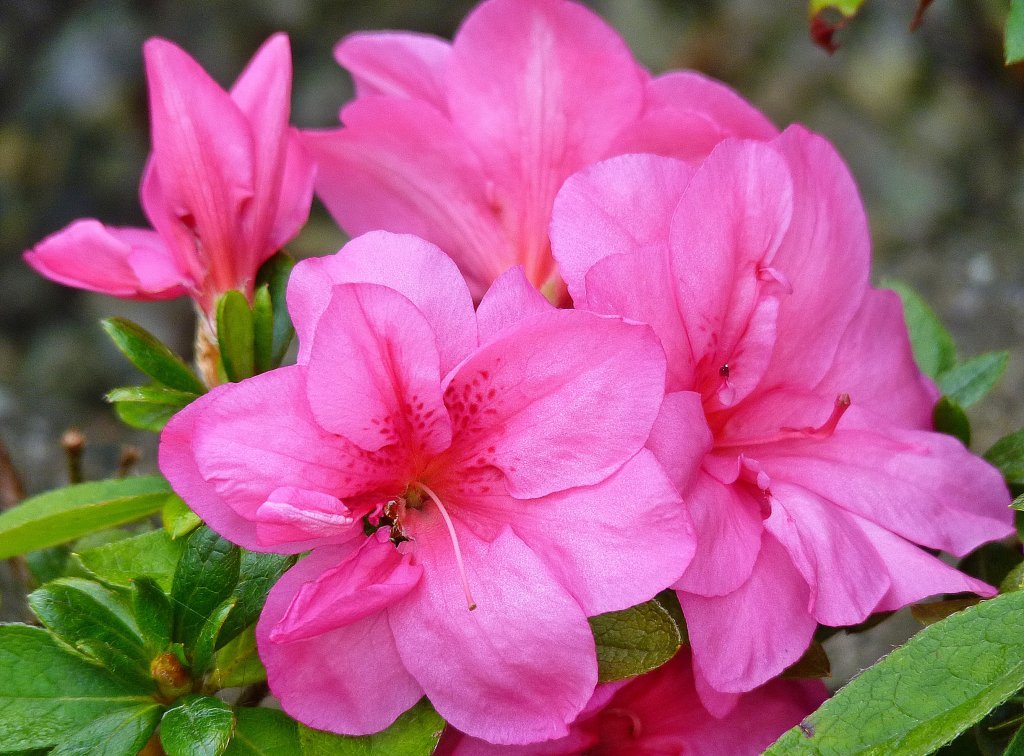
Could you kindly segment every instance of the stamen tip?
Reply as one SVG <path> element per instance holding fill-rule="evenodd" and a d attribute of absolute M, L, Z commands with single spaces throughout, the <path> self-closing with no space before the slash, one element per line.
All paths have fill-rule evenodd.
<path fill-rule="evenodd" d="M 474 601 L 474 603 L 470 603 L 468 606 L 469 611 L 473 611 L 477 609 L 477 605 Z"/>

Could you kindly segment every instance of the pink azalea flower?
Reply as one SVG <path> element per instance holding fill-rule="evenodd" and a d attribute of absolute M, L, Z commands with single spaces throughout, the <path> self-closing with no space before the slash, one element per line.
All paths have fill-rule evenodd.
<path fill-rule="evenodd" d="M 720 718 L 713 715 L 702 704 L 694 685 L 691 654 L 684 649 L 666 664 L 646 675 L 628 681 L 599 686 L 587 706 L 570 728 L 570 734 L 566 738 L 527 746 L 496 746 L 447 728 L 435 755 L 440 756 L 618 756 L 633 755 L 755 756 L 822 703 L 828 694 L 820 681 L 776 679 L 751 692 L 742 695 L 731 712 Z"/>
<path fill-rule="evenodd" d="M 291 82 L 290 50 L 287 37 L 280 34 L 268 39 L 229 92 L 225 92 L 183 50 L 163 39 L 150 39 L 144 47 L 150 103 L 152 151 L 141 185 L 141 204 L 154 230 L 107 226 L 94 219 L 79 220 L 42 241 L 24 255 L 27 262 L 41 274 L 59 283 L 124 298 L 148 300 L 190 295 L 208 315 L 218 295 L 233 288 L 251 295 L 258 267 L 296 234 L 309 215 L 314 169 L 288 124 Z"/>
<path fill-rule="evenodd" d="M 337 256 L 303 261 L 293 271 L 287 298 L 300 341 L 299 364 L 212 390 L 170 420 L 161 439 L 160 468 L 191 507 L 224 536 L 252 550 L 294 553 L 312 549 L 272 590 L 256 632 L 272 690 L 288 713 L 313 727 L 357 735 L 380 731 L 425 693 L 444 717 L 466 732 L 494 742 L 522 743 L 564 736 L 596 685 L 595 648 L 587 616 L 642 603 L 678 579 L 690 558 L 691 527 L 673 486 L 644 446 L 664 396 L 664 355 L 649 327 L 589 313 L 553 309 L 516 269 L 497 279 L 475 313 L 468 288 L 453 262 L 432 245 L 414 237 L 377 232 L 353 240 Z"/>
<path fill-rule="evenodd" d="M 657 156 L 622 156 L 589 168 L 567 182 L 556 203 L 552 227 L 553 249 L 576 306 L 652 324 L 668 355 L 668 393 L 649 445 L 685 494 L 698 537 L 697 554 L 676 587 L 688 624 L 696 669 L 711 689 L 730 692 L 748 691 L 777 674 L 803 654 L 818 623 L 843 627 L 936 593 L 970 591 L 989 597 L 993 589 L 952 569 L 917 545 L 962 555 L 982 543 L 1012 533 L 1008 493 L 999 473 L 949 436 L 932 432 L 931 413 L 938 391 L 914 364 L 898 297 L 869 287 L 869 236 L 860 200 L 845 166 L 828 142 L 795 126 L 770 143 L 734 140 L 722 143 L 699 168 Z M 704 438 L 705 453 L 696 478 L 690 478 L 692 448 L 677 449 L 680 439 Z"/>
<path fill-rule="evenodd" d="M 451 44 L 433 36 L 393 32 L 352 34 L 335 48 L 336 58 L 354 77 L 357 98 L 340 111 L 344 129 L 306 133 L 305 143 L 320 165 L 316 190 L 338 222 L 352 235 L 379 228 L 418 235 L 436 244 L 455 258 L 477 298 L 498 275 L 519 263 L 530 281 L 555 300 L 563 289 L 550 254 L 548 227 L 554 197 L 566 177 L 587 165 L 610 156 L 634 152 L 650 152 L 698 160 L 726 135 L 770 139 L 777 133 L 768 121 L 729 89 L 694 72 L 674 72 L 654 78 L 637 63 L 617 33 L 584 6 L 563 0 L 488 0 L 469 14 Z"/>

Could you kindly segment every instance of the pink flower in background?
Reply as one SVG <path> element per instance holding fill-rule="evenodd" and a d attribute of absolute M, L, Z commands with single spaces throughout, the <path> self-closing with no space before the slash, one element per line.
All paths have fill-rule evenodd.
<path fill-rule="evenodd" d="M 80 220 L 45 239 L 24 255 L 27 262 L 41 274 L 63 284 L 119 297 L 149 300 L 191 295 L 208 314 L 218 294 L 237 288 L 250 296 L 258 267 L 296 234 L 309 215 L 314 170 L 288 123 L 291 85 L 291 61 L 287 36 L 275 35 L 262 46 L 229 93 L 224 91 L 182 49 L 162 39 L 149 39 L 144 50 L 149 88 L 152 152 L 141 184 L 141 202 L 154 230 L 105 226 L 95 219 Z"/>
<path fill-rule="evenodd" d="M 463 731 L 496 743 L 525 743 L 563 736 L 594 690 L 598 673 L 588 616 L 639 604 L 678 580 L 691 556 L 692 530 L 677 493 L 645 445 L 664 395 L 665 357 L 650 328 L 591 313 L 553 309 L 515 268 L 496 281 L 475 313 L 468 288 L 453 262 L 432 245 L 414 237 L 378 232 L 352 240 L 338 255 L 300 262 L 289 283 L 288 302 L 300 341 L 299 364 L 210 391 L 173 418 L 161 436 L 160 468 L 193 509 L 222 535 L 252 550 L 292 553 L 313 549 L 271 591 L 256 633 L 271 687 L 287 712 L 313 727 L 360 735 L 382 730 L 425 693 L 440 713 Z"/>
<path fill-rule="evenodd" d="M 469 15 L 451 43 L 427 35 L 391 32 L 353 34 L 336 46 L 336 57 L 355 79 L 357 98 L 341 110 L 341 130 L 305 133 L 305 144 L 320 164 L 316 190 L 340 225 L 352 235 L 379 228 L 416 234 L 438 245 L 456 260 L 476 298 L 504 271 L 521 263 L 529 281 L 555 300 L 564 291 L 551 258 L 548 231 L 552 203 L 563 181 L 574 172 L 605 157 L 632 152 L 653 152 L 691 160 L 700 159 L 727 135 L 770 140 L 777 133 L 768 121 L 729 89 L 694 72 L 674 72 L 654 78 L 636 62 L 620 36 L 584 6 L 562 0 L 488 0 Z"/>
<path fill-rule="evenodd" d="M 600 686 L 565 738 L 526 747 L 497 746 L 463 735 L 448 727 L 436 752 L 437 756 L 577 756 L 623 756 L 629 754 L 715 756 L 755 756 L 822 703 L 828 694 L 820 681 L 776 680 L 741 696 L 732 711 L 720 719 L 705 709 L 695 689 L 690 652 L 683 648 L 671 661 L 648 674 L 628 681 Z"/>
<path fill-rule="evenodd" d="M 950 568 L 917 545 L 961 555 L 984 542 L 1012 533 L 1008 493 L 998 472 L 950 437 L 931 431 L 936 389 L 915 366 L 897 296 L 869 287 L 869 238 L 862 207 L 852 180 L 831 145 L 796 126 L 768 144 L 734 139 L 722 143 L 700 167 L 657 156 L 622 156 L 594 166 L 569 179 L 556 202 L 552 227 L 553 250 L 576 307 L 650 323 L 661 338 L 668 357 L 668 392 L 649 445 L 680 488 L 694 518 L 698 551 L 676 588 L 687 620 L 700 690 L 725 711 L 730 703 L 711 691 L 746 692 L 779 673 L 803 654 L 818 623 L 843 627 L 936 593 L 970 591 L 992 596 L 993 589 Z M 692 448 L 676 446 L 702 436 L 705 452 L 699 473 L 691 480 Z"/>

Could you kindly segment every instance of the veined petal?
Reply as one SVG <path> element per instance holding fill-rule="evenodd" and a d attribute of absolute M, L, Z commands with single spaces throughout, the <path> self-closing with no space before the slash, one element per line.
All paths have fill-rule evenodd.
<path fill-rule="evenodd" d="M 351 532 L 354 520 L 353 513 L 335 496 L 320 492 L 290 486 L 279 488 L 269 494 L 268 499 L 255 512 L 257 539 L 264 545 L 270 547 L 281 543 L 306 542 L 335 538 Z"/>
<path fill-rule="evenodd" d="M 334 48 L 334 55 L 338 63 L 350 72 L 354 80 L 357 97 L 381 95 L 422 100 L 444 113 L 447 107 L 443 90 L 445 67 L 452 48 L 447 41 L 433 35 L 403 32 L 351 33 Z"/>
<path fill-rule="evenodd" d="M 344 437 L 368 452 L 380 452 L 400 467 L 413 465 L 420 459 L 447 449 L 452 439 L 452 425 L 441 398 L 441 375 L 435 333 L 415 305 L 400 293 L 377 283 L 336 284 L 316 329 L 308 358 L 306 391 L 313 416 L 322 427 Z"/>
<path fill-rule="evenodd" d="M 478 607 L 471 612 L 466 606 L 449 536 L 437 517 L 431 528 L 415 530 L 417 561 L 423 564 L 423 577 L 415 592 L 387 611 L 401 660 L 445 720 L 465 733 L 497 743 L 530 743 L 567 735 L 568 726 L 589 700 L 598 679 L 593 638 L 582 608 L 525 544 L 508 529 L 491 544 L 476 539 L 466 527 L 459 532 L 466 571 Z"/>
<path fill-rule="evenodd" d="M 551 311 L 553 307 L 527 279 L 521 266 L 515 266 L 499 276 L 489 288 L 477 308 L 477 319 L 480 342 L 485 344 L 503 330 L 518 323 L 526 317 Z"/>
<path fill-rule="evenodd" d="M 352 735 L 368 735 L 384 729 L 422 697 L 423 690 L 405 668 L 400 658 L 385 613 L 380 612 L 346 626 L 303 640 L 281 643 L 272 641 L 270 637 L 299 591 L 350 556 L 350 548 L 319 548 L 290 569 L 271 590 L 256 629 L 260 657 L 266 667 L 270 689 L 288 714 L 314 728 Z"/>
<path fill-rule="evenodd" d="M 652 430 L 647 445 L 669 477 L 678 492 L 686 492 L 704 457 L 712 448 L 713 438 L 703 413 L 700 396 L 693 391 L 678 391 L 666 395 Z"/>
<path fill-rule="evenodd" d="M 455 432 L 452 463 L 455 468 L 493 466 L 504 472 L 509 493 L 516 498 L 531 498 L 602 481 L 628 461 L 646 442 L 663 397 L 665 360 L 660 346 L 650 328 L 579 311 L 559 310 L 532 316 L 505 330 L 470 356 L 453 375 L 444 395 Z"/>
<path fill-rule="evenodd" d="M 379 231 L 368 233 L 349 242 L 338 254 L 301 261 L 294 269 L 289 282 L 287 300 L 299 339 L 299 363 L 308 361 L 315 330 L 323 315 L 336 283 L 364 283 L 379 284 L 395 290 L 411 301 L 429 324 L 436 338 L 442 375 L 446 374 L 477 347 L 477 330 L 471 297 L 465 281 L 453 261 L 435 246 L 416 237 Z"/>
<path fill-rule="evenodd" d="M 277 204 L 277 213 L 274 219 L 266 249 L 267 256 L 283 248 L 286 243 L 296 236 L 308 218 L 313 196 L 317 167 L 306 151 L 300 133 L 291 127 L 287 132 L 283 172 L 281 178 Z"/>
<path fill-rule="evenodd" d="M 142 229 L 108 227 L 91 218 L 75 222 L 43 240 L 25 254 L 25 261 L 43 276 L 62 284 L 114 296 L 146 300 L 172 298 L 184 294 L 188 274 L 179 269 L 160 237 L 156 233 Z"/>

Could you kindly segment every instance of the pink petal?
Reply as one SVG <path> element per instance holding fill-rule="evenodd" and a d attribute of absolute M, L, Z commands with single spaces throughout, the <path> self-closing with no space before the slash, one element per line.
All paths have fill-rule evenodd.
<path fill-rule="evenodd" d="M 778 341 L 762 385 L 813 385 L 828 371 L 848 325 L 860 305 L 868 280 L 870 245 L 862 204 L 849 171 L 829 142 L 798 127 L 791 127 L 771 145 L 786 159 L 793 184 L 793 217 L 772 265 L 785 274 L 792 286 L 792 293 L 783 300 L 777 325 Z"/>
<path fill-rule="evenodd" d="M 807 584 L 783 549 L 771 535 L 765 535 L 757 562 L 747 582 L 736 591 L 721 597 L 704 597 L 680 591 L 679 598 L 687 623 L 695 665 L 711 686 L 720 691 L 739 692 L 751 690 L 779 674 L 802 655 L 810 642 L 817 624 L 807 611 L 809 593 Z"/>
<path fill-rule="evenodd" d="M 328 548 L 317 550 L 286 573 L 272 588 L 257 627 L 257 639 L 260 657 L 267 669 L 269 686 L 285 711 L 309 727 L 353 735 L 367 735 L 384 729 L 422 697 L 423 691 L 405 668 L 399 656 L 392 633 L 384 613 L 375 614 L 348 626 L 300 641 L 276 644 L 270 637 L 299 590 L 329 569 L 343 562 L 350 552 L 346 549 Z"/>
<path fill-rule="evenodd" d="M 282 487 L 270 493 L 267 500 L 255 512 L 257 537 L 261 544 L 269 547 L 280 543 L 314 541 L 318 539 L 328 539 L 342 536 L 351 531 L 354 520 L 352 512 L 336 497 L 322 492 L 293 487 Z"/>
<path fill-rule="evenodd" d="M 322 427 L 342 436 L 371 453 L 393 445 L 398 446 L 381 454 L 385 459 L 395 456 L 394 465 L 408 464 L 422 454 L 436 454 L 446 449 L 452 441 L 452 426 L 441 398 L 439 359 L 433 330 L 412 302 L 396 291 L 377 284 L 336 284 L 315 334 L 308 358 L 307 394 L 313 415 Z"/>
<path fill-rule="evenodd" d="M 317 167 L 306 151 L 300 133 L 292 127 L 287 135 L 283 170 L 277 204 L 277 213 L 272 226 L 267 244 L 267 255 L 280 250 L 289 241 L 296 236 L 308 218 L 312 201 Z"/>
<path fill-rule="evenodd" d="M 76 221 L 64 229 L 46 238 L 25 254 L 25 261 L 41 275 L 62 284 L 119 297 L 147 300 L 173 298 L 185 293 L 183 284 L 187 279 L 187 274 L 178 269 L 172 256 L 156 233 L 141 229 L 107 227 L 92 218 Z"/>
<path fill-rule="evenodd" d="M 641 258 L 645 269 L 654 269 L 646 278 L 667 283 L 669 278 L 666 242 L 673 212 L 694 170 L 687 163 L 648 155 L 625 155 L 597 163 L 571 176 L 559 192 L 553 208 L 550 232 L 553 253 L 576 306 L 589 308 L 585 276 L 593 266 L 607 256 L 621 253 Z M 674 298 L 662 305 L 658 296 L 651 296 L 649 308 L 672 307 Z M 654 291 L 672 290 L 664 285 Z"/>
<path fill-rule="evenodd" d="M 551 311 L 553 307 L 527 279 L 521 266 L 515 266 L 499 276 L 489 288 L 481 301 L 477 311 L 477 319 L 480 342 L 485 343 L 496 337 L 502 330 L 515 325 L 527 317 Z"/>
<path fill-rule="evenodd" d="M 625 609 L 648 600 L 674 583 L 689 562 L 693 552 L 694 536 L 690 520 L 680 499 L 650 453 L 644 450 L 608 479 L 596 485 L 558 493 L 525 503 L 499 496 L 479 497 L 463 504 L 479 528 L 479 519 L 491 520 L 496 531 L 506 524 L 531 548 L 574 597 L 588 616 Z"/>
<path fill-rule="evenodd" d="M 154 161 L 161 192 L 168 206 L 165 210 L 202 239 L 204 264 L 217 291 L 225 291 L 238 285 L 250 271 L 236 258 L 238 245 L 252 242 L 242 236 L 241 205 L 254 197 L 256 174 L 252 129 L 240 109 L 224 91 L 181 49 L 165 40 L 151 38 L 144 47 L 149 92 Z"/>
<path fill-rule="evenodd" d="M 315 545 L 308 542 L 279 543 L 268 549 L 257 536 L 258 509 L 280 488 L 290 487 L 342 497 L 368 491 L 396 478 L 396 470 L 377 459 L 368 458 L 344 439 L 327 433 L 316 424 L 305 398 L 303 368 L 286 367 L 245 381 L 216 388 L 175 415 L 162 432 L 159 458 L 160 468 L 173 487 L 209 525 L 230 540 L 252 550 L 298 553 Z M 361 532 L 355 523 L 352 534 Z"/>
<path fill-rule="evenodd" d="M 413 303 L 434 332 L 441 361 L 442 374 L 446 373 L 465 358 L 478 344 L 472 300 L 465 282 L 452 260 L 433 245 L 413 236 L 371 232 L 350 241 L 338 254 L 302 261 L 293 270 L 288 288 L 287 300 L 300 342 L 299 363 L 307 361 L 314 333 L 331 296 L 334 285 L 341 283 L 371 283 L 386 286 L 400 293 Z"/>
<path fill-rule="evenodd" d="M 447 108 L 443 91 L 444 70 L 452 48 L 448 42 L 432 35 L 403 32 L 351 33 L 334 48 L 334 55 L 339 64 L 350 72 L 354 80 L 357 98 L 379 95 L 422 100 L 444 113 Z"/>
<path fill-rule="evenodd" d="M 696 161 L 703 159 L 720 142 L 729 137 L 737 137 L 768 141 L 777 136 L 777 131 L 763 115 L 725 85 L 692 71 L 674 71 L 650 80 L 647 85 L 647 104 L 643 116 L 616 139 L 615 152 L 644 152 Z"/>
<path fill-rule="evenodd" d="M 684 501 L 693 520 L 696 537 L 696 550 L 692 562 L 675 587 L 680 590 L 704 596 L 724 596 L 738 589 L 749 579 L 761 548 L 763 525 L 760 503 L 750 493 L 735 485 L 723 484 L 702 470 L 697 473 L 691 486 L 683 491 Z"/>
<path fill-rule="evenodd" d="M 637 66 L 621 38 L 595 14 L 577 4 L 542 0 L 492 0 L 479 6 L 466 19 L 454 41 L 448 74 L 448 104 L 454 120 L 484 163 L 495 188 L 505 227 L 517 242 L 527 277 L 537 286 L 548 279 L 552 266 L 548 249 L 547 228 L 554 197 L 564 180 L 575 171 L 604 156 L 617 133 L 636 118 L 641 111 L 646 74 Z"/>
<path fill-rule="evenodd" d="M 765 522 L 765 526 L 785 548 L 810 588 L 808 610 L 819 623 L 832 626 L 856 625 L 866 619 L 889 589 L 890 581 L 886 566 L 875 545 L 858 525 L 857 519 L 832 504 L 797 486 L 772 479 L 772 514 Z"/>
<path fill-rule="evenodd" d="M 566 590 L 523 542 L 508 529 L 490 545 L 477 539 L 465 528 L 460 532 L 468 579 L 478 606 L 473 612 L 467 609 L 449 538 L 443 527 L 438 524 L 428 533 L 417 531 L 416 550 L 425 572 L 415 592 L 388 612 L 401 659 L 443 718 L 465 733 L 496 743 L 530 743 L 567 735 L 569 725 L 591 697 L 597 678 L 594 642 L 584 612 Z"/>
<path fill-rule="evenodd" d="M 269 633 L 269 640 L 274 643 L 287 643 L 309 639 L 354 624 L 365 618 L 378 615 L 389 606 L 397 602 L 415 588 L 423 573 L 422 565 L 412 563 L 408 555 L 403 556 L 395 546 L 387 540 L 387 529 L 381 529 L 376 536 L 362 539 L 362 545 L 339 564 L 323 571 L 313 580 L 302 585 L 295 593 L 286 611 Z"/>
<path fill-rule="evenodd" d="M 253 181 L 255 193 L 245 215 L 250 226 L 248 232 L 251 245 L 236 250 L 241 268 L 254 275 L 259 264 L 274 251 L 267 243 L 279 211 L 279 191 L 282 181 L 289 131 L 288 125 L 292 76 L 290 46 L 287 35 L 277 33 L 264 43 L 232 87 L 230 97 L 249 121 L 254 146 Z"/>
<path fill-rule="evenodd" d="M 331 132 L 305 132 L 303 141 L 310 156 L 319 163 L 315 190 L 337 222 L 352 236 L 378 229 L 414 234 L 437 245 L 457 261 L 475 296 L 481 295 L 490 281 L 516 263 L 516 253 L 487 195 L 488 182 L 479 161 L 453 126 L 433 108 L 417 101 L 378 97 L 356 100 L 342 112 L 346 128 Z"/>
<path fill-rule="evenodd" d="M 650 328 L 578 311 L 558 310 L 524 319 L 517 327 L 508 328 L 469 357 L 455 373 L 444 394 L 456 432 L 452 463 L 457 468 L 491 465 L 505 473 L 509 494 L 518 498 L 531 498 L 604 480 L 633 456 L 646 442 L 662 399 L 665 365 L 663 352 Z"/>
<path fill-rule="evenodd" d="M 666 395 L 646 445 L 653 453 L 678 491 L 682 492 L 687 490 L 704 457 L 712 449 L 713 437 L 705 419 L 700 396 L 694 392 L 680 391 Z"/>

